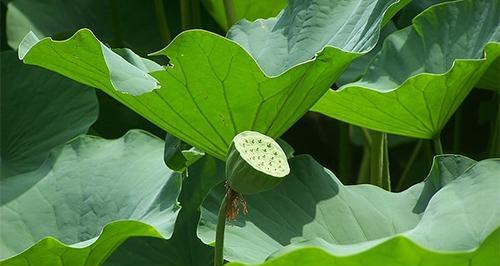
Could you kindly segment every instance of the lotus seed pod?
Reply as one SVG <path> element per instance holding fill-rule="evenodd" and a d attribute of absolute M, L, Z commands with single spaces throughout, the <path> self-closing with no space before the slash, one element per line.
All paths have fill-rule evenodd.
<path fill-rule="evenodd" d="M 227 154 L 226 167 L 226 175 L 227 181 L 230 187 L 237 192 L 244 194 L 253 194 L 269 190 L 277 186 L 290 171 L 286 155 L 278 143 L 270 137 L 254 131 L 245 131 L 235 136 Z"/>

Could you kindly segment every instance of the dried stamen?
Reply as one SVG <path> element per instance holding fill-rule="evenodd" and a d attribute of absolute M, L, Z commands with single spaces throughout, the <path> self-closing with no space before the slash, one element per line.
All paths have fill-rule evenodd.
<path fill-rule="evenodd" d="M 239 213 L 240 205 L 241 204 L 243 208 L 243 213 L 245 216 L 248 212 L 248 206 L 246 201 L 243 195 L 242 194 L 237 192 L 230 188 L 228 184 L 226 183 L 228 202 L 225 208 L 225 214 L 227 219 L 230 220 L 235 220 L 237 217 Z"/>

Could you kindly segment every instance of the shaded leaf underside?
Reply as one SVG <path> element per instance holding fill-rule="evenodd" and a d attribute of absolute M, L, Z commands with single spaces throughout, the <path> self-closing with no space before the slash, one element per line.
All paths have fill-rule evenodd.
<path fill-rule="evenodd" d="M 169 238 L 174 230 L 174 225 L 178 212 L 177 197 L 180 191 L 181 179 L 179 175 L 166 168 L 162 159 L 163 153 L 163 142 L 148 134 L 138 131 L 131 131 L 122 138 L 115 140 L 105 140 L 90 136 L 81 136 L 71 141 L 61 149 L 54 150 L 42 166 L 36 171 L 8 178 L 1 186 L 9 191 L 1 196 L 0 219 L 2 226 L 0 233 L 0 246 L 2 265 L 98 265 L 115 249 L 130 236 L 146 236 L 162 238 Z M 35 181 L 30 184 L 26 181 Z"/>
<path fill-rule="evenodd" d="M 88 129 L 97 118 L 98 108 L 95 92 L 91 89 L 46 70 L 26 65 L 19 61 L 15 52 L 1 52 L 1 118 L 0 150 L 1 156 L 1 180 L 13 175 L 35 170 L 43 163 L 51 149 L 63 144 L 78 135 L 86 133 Z"/>

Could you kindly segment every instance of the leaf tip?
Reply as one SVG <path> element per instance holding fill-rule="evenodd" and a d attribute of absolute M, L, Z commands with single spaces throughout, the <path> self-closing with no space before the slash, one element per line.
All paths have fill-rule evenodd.
<path fill-rule="evenodd" d="M 28 53 L 34 45 L 35 45 L 41 40 L 31 31 L 28 33 L 27 33 L 25 37 L 24 37 L 19 45 L 18 50 L 18 56 L 19 60 L 23 60 Z"/>

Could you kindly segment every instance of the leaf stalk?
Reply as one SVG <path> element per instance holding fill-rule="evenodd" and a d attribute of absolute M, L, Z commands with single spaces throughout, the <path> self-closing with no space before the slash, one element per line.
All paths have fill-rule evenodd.
<path fill-rule="evenodd" d="M 233 0 L 224 0 L 224 6 L 226 18 L 227 28 L 229 29 L 236 21 L 235 9 L 234 8 Z"/>
<path fill-rule="evenodd" d="M 200 0 L 181 0 L 180 2 L 181 20 L 181 26 L 183 30 L 186 30 L 194 28 L 200 27 L 201 23 L 201 19 Z"/>
<path fill-rule="evenodd" d="M 349 124 L 343 123 L 344 122 L 339 122 L 339 158 L 339 174 L 342 178 L 346 178 L 350 176 L 351 156 L 351 151 L 349 143 L 350 139 L 349 138 Z"/>
<path fill-rule="evenodd" d="M 440 138 L 440 134 L 439 134 L 435 137 L 434 137 L 433 141 L 435 153 L 437 155 L 444 154 L 442 144 Z"/>
<path fill-rule="evenodd" d="M 216 229 L 215 253 L 214 258 L 214 266 L 222 266 L 224 262 L 223 252 L 224 246 L 224 235 L 225 231 L 226 213 L 226 207 L 228 203 L 230 190 L 228 190 L 225 195 L 221 203 L 220 208 L 218 214 L 218 219 Z"/>
<path fill-rule="evenodd" d="M 404 185 L 405 184 L 411 169 L 417 157 L 420 152 L 423 142 L 424 141 L 420 139 L 415 146 L 404 170 L 398 183 L 397 187 L 397 191 L 401 191 Z"/>
<path fill-rule="evenodd" d="M 163 0 L 154 0 L 155 10 L 156 15 L 160 32 L 160 36 L 165 46 L 166 45 L 171 42 L 171 36 L 170 31 L 168 25 L 167 19 L 165 14 Z"/>
<path fill-rule="evenodd" d="M 371 140 L 370 149 L 370 183 L 390 191 L 391 187 L 390 181 L 389 164 L 388 155 L 387 138 L 387 134 L 385 133 L 369 130 Z"/>

